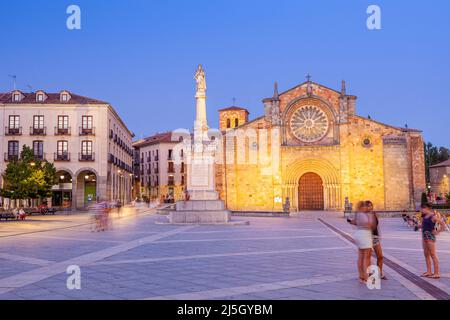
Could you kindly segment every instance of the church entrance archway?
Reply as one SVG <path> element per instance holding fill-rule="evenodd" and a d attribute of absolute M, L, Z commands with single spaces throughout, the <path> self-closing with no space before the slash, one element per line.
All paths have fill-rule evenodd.
<path fill-rule="evenodd" d="M 298 192 L 298 206 L 299 210 L 324 210 L 324 188 L 322 179 L 317 173 L 309 172 L 302 175 L 299 181 Z"/>

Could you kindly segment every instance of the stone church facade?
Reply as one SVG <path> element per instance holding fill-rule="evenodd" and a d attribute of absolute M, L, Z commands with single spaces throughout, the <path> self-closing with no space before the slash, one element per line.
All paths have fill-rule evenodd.
<path fill-rule="evenodd" d="M 425 170 L 422 131 L 388 125 L 356 115 L 356 96 L 347 94 L 344 81 L 339 92 L 309 80 L 279 95 L 276 83 L 273 97 L 264 99 L 264 115 L 249 121 L 247 110 L 236 106 L 219 110 L 220 130 L 224 133 L 219 154 L 220 161 L 216 166 L 216 185 L 221 197 L 231 211 L 281 211 L 288 197 L 291 211 L 316 210 L 344 210 L 346 199 L 355 205 L 360 200 L 372 200 L 376 211 L 397 211 L 414 209 L 420 202 L 421 195 L 425 188 Z"/>

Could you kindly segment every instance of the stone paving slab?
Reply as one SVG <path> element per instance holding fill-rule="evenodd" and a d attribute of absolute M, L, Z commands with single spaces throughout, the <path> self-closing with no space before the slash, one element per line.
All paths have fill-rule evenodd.
<path fill-rule="evenodd" d="M 0 266 L 9 272 L 0 276 L 0 299 L 227 299 L 403 299 L 425 299 L 430 298 L 412 285 L 410 281 L 387 267 L 389 280 L 383 281 L 381 290 L 371 290 L 358 282 L 356 268 L 356 249 L 317 220 L 320 216 L 345 232 L 352 233 L 352 227 L 336 215 L 307 215 L 287 218 L 245 218 L 251 222 L 249 226 L 162 226 L 154 223 L 160 218 L 151 213 L 134 215 L 115 221 L 113 230 L 99 233 L 91 233 L 88 226 L 77 227 L 2 238 L 0 245 Z M 399 218 L 381 219 L 383 242 L 386 252 L 411 268 L 421 269 L 423 263 L 420 242 L 420 235 L 405 227 Z M 68 290 L 66 286 L 67 275 L 64 271 L 68 264 L 80 264 L 82 272 L 80 290 Z M 439 242 L 442 272 L 449 274 L 449 255 L 445 247 L 450 239 L 450 234 L 440 237 Z M 17 224 L 16 229 L 8 227 L 11 234 L 24 232 L 26 226 Z M 440 279 L 441 289 L 448 290 L 448 279 Z M 57 225 L 64 224 L 64 217 L 58 217 Z M 48 228 L 48 224 L 42 223 L 41 228 Z M 69 223 L 73 223 L 72 217 L 67 217 Z M 34 226 L 34 231 L 39 231 L 39 226 Z"/>

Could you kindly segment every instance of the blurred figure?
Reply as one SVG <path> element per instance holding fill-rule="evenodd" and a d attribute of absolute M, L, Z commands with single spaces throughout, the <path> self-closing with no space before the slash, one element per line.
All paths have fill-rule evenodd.
<path fill-rule="evenodd" d="M 100 231 L 104 231 L 104 214 L 107 209 L 107 203 L 105 202 L 98 202 L 91 206 L 90 211 L 92 216 L 93 222 L 92 220 L 93 231 L 99 232 Z"/>
<path fill-rule="evenodd" d="M 426 264 L 427 271 L 420 276 L 435 279 L 439 279 L 440 277 L 439 263 L 436 251 L 436 238 L 437 234 L 445 228 L 445 226 L 441 219 L 440 220 L 432 209 L 430 204 L 426 203 L 421 205 L 422 221 L 422 242 Z M 432 273 L 432 262 L 434 266 L 434 273 Z"/>
<path fill-rule="evenodd" d="M 14 216 L 17 221 L 19 218 L 19 209 L 17 208 L 13 208 L 12 213 Z"/>
<path fill-rule="evenodd" d="M 368 279 L 368 275 L 367 270 L 370 265 L 370 260 L 372 252 L 373 240 L 372 231 L 374 227 L 374 221 L 373 217 L 366 212 L 364 208 L 365 203 L 364 201 L 360 201 L 357 208 L 357 212 L 355 212 L 354 220 L 348 219 L 347 220 L 349 223 L 355 225 L 357 229 L 354 234 L 355 242 L 358 248 L 358 254 L 357 265 L 359 274 L 359 278 L 361 283 L 366 283 Z"/>
<path fill-rule="evenodd" d="M 383 256 L 380 238 L 379 220 L 377 215 L 374 211 L 373 207 L 373 203 L 370 201 L 365 201 L 364 206 L 364 211 L 371 215 L 372 215 L 373 220 L 374 224 L 372 231 L 373 243 L 373 249 L 376 255 L 377 261 L 377 265 L 379 269 L 380 278 L 385 280 L 387 279 L 383 272 Z"/>
<path fill-rule="evenodd" d="M 18 216 L 21 221 L 23 221 L 25 219 L 26 215 L 26 214 L 22 206 L 21 206 L 18 211 Z"/>

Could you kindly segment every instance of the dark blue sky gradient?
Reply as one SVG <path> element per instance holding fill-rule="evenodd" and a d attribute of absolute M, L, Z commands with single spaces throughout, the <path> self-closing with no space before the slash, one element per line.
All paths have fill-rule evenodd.
<path fill-rule="evenodd" d="M 352 0 L 345 1 L 221 0 L 126 0 L 57 0 L 0 0 L 0 91 L 10 91 L 13 85 L 7 74 L 17 74 L 19 89 L 26 91 L 28 83 L 35 90 L 57 91 L 64 89 L 110 102 L 138 137 L 176 128 L 192 126 L 194 115 L 194 74 L 197 64 L 202 63 L 206 71 L 208 90 L 208 116 L 211 127 L 218 127 L 217 109 L 231 105 L 233 96 L 237 98 L 237 104 L 249 109 L 251 119 L 263 114 L 261 99 L 272 95 L 273 82 L 278 81 L 281 92 L 304 81 L 306 73 L 311 73 L 314 81 L 339 90 L 341 78 L 346 80 L 348 92 L 358 96 L 357 113 L 389 124 L 423 129 L 425 138 L 438 145 L 450 147 L 450 0 L 420 1 L 374 1 Z M 382 31 L 369 31 L 366 27 L 366 7 L 375 3 L 382 8 Z M 80 5 L 82 12 L 82 30 L 72 32 L 66 28 L 66 7 L 71 4 Z"/>

